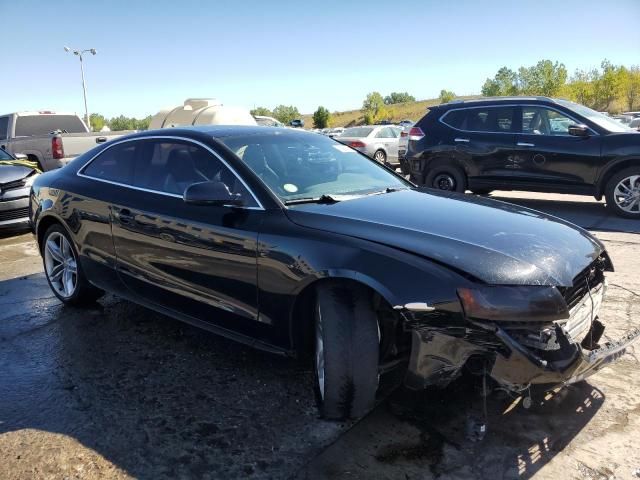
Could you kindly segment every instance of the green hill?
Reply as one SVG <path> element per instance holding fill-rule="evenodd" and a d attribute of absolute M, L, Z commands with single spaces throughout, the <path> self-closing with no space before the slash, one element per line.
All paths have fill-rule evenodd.
<path fill-rule="evenodd" d="M 407 119 L 414 121 L 419 120 L 426 112 L 428 107 L 439 104 L 439 99 L 425 100 L 387 105 L 386 107 L 389 113 L 389 120 L 396 122 Z M 331 127 L 343 127 L 347 126 L 360 125 L 364 123 L 364 117 L 360 109 L 341 112 L 332 112 L 331 119 Z M 302 117 L 305 123 L 305 128 L 309 129 L 313 128 L 313 121 L 312 114 L 304 114 Z M 460 99 L 467 99 L 478 98 L 478 96 L 465 96 L 456 98 Z"/>

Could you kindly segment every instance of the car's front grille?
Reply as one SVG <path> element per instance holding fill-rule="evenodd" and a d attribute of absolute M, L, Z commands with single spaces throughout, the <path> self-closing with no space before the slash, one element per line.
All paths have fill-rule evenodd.
<path fill-rule="evenodd" d="M 15 220 L 23 218 L 28 217 L 29 213 L 29 207 L 25 207 L 13 210 L 0 211 L 0 222 L 4 221 Z"/>
<path fill-rule="evenodd" d="M 559 288 L 570 310 L 574 307 L 587 295 L 589 291 L 597 286 L 604 281 L 604 272 L 603 260 L 599 258 L 581 272 L 574 278 L 572 287 Z"/>

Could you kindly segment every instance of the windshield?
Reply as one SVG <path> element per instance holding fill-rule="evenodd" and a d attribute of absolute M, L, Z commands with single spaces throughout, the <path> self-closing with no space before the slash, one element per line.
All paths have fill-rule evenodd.
<path fill-rule="evenodd" d="M 297 199 L 316 198 L 323 196 L 343 196 L 364 195 L 389 189 L 410 188 L 410 184 L 356 151 L 327 137 L 315 134 L 286 132 L 278 131 L 270 134 L 222 137 L 216 138 L 229 148 L 284 202 Z"/>
<path fill-rule="evenodd" d="M 348 128 L 340 135 L 346 137 L 355 137 L 362 138 L 366 137 L 373 131 L 373 127 L 354 127 Z"/>
<path fill-rule="evenodd" d="M 594 110 L 591 109 L 585 106 L 564 100 L 558 100 L 558 103 L 593 122 L 609 132 L 614 133 L 630 132 L 632 130 L 614 119 Z"/>

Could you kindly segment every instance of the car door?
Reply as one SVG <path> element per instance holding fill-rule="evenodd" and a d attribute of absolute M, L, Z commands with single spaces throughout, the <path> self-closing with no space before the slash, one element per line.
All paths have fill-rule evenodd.
<path fill-rule="evenodd" d="M 136 297 L 171 310 L 177 311 L 199 321 L 215 323 L 227 329 L 240 330 L 253 329 L 258 319 L 256 258 L 258 230 L 263 209 L 239 178 L 209 146 L 188 139 L 168 138 L 136 140 L 136 158 L 130 186 L 126 187 L 111 206 L 112 235 L 117 259 L 117 268 L 123 282 Z M 209 180 L 222 181 L 245 200 L 243 208 L 188 204 L 183 201 L 183 191 L 191 184 Z"/>
<path fill-rule="evenodd" d="M 446 139 L 447 144 L 454 145 L 454 155 L 459 163 L 463 165 L 468 176 L 470 188 L 478 187 L 482 184 L 499 184 L 505 182 L 505 177 L 511 177 L 513 156 L 517 127 L 516 107 L 511 105 L 499 106 L 471 107 L 449 110 L 440 120 L 451 128 L 448 133 L 451 138 Z"/>
<path fill-rule="evenodd" d="M 568 126 L 583 123 L 566 113 L 550 107 L 535 105 L 522 105 L 521 110 L 521 131 L 517 136 L 515 156 L 522 181 L 534 184 L 539 183 L 560 187 L 585 187 L 594 183 L 600 160 L 601 138 L 595 131 L 585 138 L 569 135 Z"/>

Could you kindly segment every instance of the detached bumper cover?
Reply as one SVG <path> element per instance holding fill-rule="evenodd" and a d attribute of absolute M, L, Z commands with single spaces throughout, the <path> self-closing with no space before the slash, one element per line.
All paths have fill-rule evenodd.
<path fill-rule="evenodd" d="M 606 343 L 593 350 L 588 350 L 578 343 L 570 341 L 559 328 L 558 335 L 564 351 L 570 355 L 570 359 L 555 362 L 545 360 L 537 355 L 530 349 L 521 345 L 501 328 L 487 325 L 487 332 L 476 331 L 463 337 L 450 335 L 442 331 L 426 328 L 417 329 L 412 332 L 412 348 L 405 384 L 411 388 L 420 389 L 430 386 L 445 386 L 456 377 L 460 370 L 473 355 L 493 362 L 487 373 L 501 385 L 516 390 L 533 384 L 552 385 L 565 385 L 583 380 L 623 355 L 627 347 L 640 338 L 640 329 L 636 328 L 627 333 L 618 341 Z"/>

